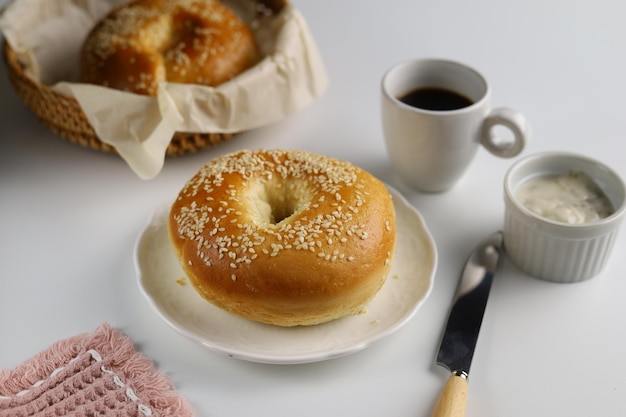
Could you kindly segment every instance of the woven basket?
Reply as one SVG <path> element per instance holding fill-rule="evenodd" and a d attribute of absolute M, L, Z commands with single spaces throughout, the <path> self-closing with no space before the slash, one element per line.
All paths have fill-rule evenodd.
<path fill-rule="evenodd" d="M 9 44 L 5 40 L 3 48 L 3 53 L 8 69 L 9 79 L 14 88 L 23 101 L 52 132 L 74 143 L 100 151 L 116 153 L 115 148 L 101 141 L 97 136 L 80 106 L 74 98 L 61 94 L 38 82 L 28 75 L 23 65 Z M 183 155 L 214 146 L 233 137 L 237 133 L 204 133 L 176 132 L 173 137 L 166 151 L 166 156 Z M 289 3 L 285 0 L 266 0 L 262 2 L 275 13 L 279 11 Z"/>

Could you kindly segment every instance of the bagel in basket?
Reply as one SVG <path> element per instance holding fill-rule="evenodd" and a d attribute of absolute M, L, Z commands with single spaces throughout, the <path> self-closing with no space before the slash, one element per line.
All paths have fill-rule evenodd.
<path fill-rule="evenodd" d="M 81 81 L 144 95 L 156 95 L 159 83 L 170 82 L 216 86 L 231 79 L 252 66 L 259 60 L 260 53 L 250 28 L 228 7 L 216 0 L 136 0 L 117 7 L 107 15 L 90 31 L 81 48 L 80 65 Z"/>
<path fill-rule="evenodd" d="M 193 286 L 201 296 L 213 304 L 232 313 L 255 321 L 283 326 L 311 325 L 362 312 L 366 303 L 380 290 L 390 270 L 396 242 L 395 212 L 391 196 L 383 183 L 367 172 L 347 162 L 299 150 L 244 150 L 217 158 L 204 166 L 185 184 L 171 208 L 169 216 L 169 236 L 174 252 Z"/>

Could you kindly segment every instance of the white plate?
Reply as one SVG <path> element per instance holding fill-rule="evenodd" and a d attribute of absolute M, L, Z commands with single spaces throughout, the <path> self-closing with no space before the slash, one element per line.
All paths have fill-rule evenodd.
<path fill-rule="evenodd" d="M 135 251 L 135 258 L 140 288 L 161 317 L 178 332 L 212 350 L 235 358 L 257 362 L 285 364 L 314 362 L 347 355 L 363 349 L 373 342 L 396 331 L 412 317 L 430 293 L 437 264 L 436 246 L 421 216 L 396 190 L 389 188 L 394 200 L 397 220 L 398 241 L 390 275 L 379 292 L 367 306 L 364 314 L 350 316 L 320 325 L 287 328 L 259 323 L 238 317 L 216 307 L 199 296 L 186 278 L 172 250 L 168 239 L 167 222 L 170 204 L 161 207 L 154 215 L 139 237 Z"/>

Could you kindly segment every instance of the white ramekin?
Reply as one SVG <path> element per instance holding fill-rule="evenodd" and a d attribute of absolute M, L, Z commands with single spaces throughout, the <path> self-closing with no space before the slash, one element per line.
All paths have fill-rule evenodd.
<path fill-rule="evenodd" d="M 505 177 L 504 184 L 505 215 L 504 234 L 505 249 L 509 257 L 519 268 L 535 277 L 550 281 L 566 283 L 583 281 L 597 275 L 604 267 L 610 255 L 614 241 L 626 211 L 626 188 L 623 181 L 617 173 L 602 163 L 582 155 L 559 152 L 547 152 L 530 155 L 518 161 L 510 168 Z M 520 186 L 530 179 L 541 175 L 565 173 L 570 171 L 583 172 L 591 178 L 602 190 L 613 204 L 614 212 L 610 216 L 595 222 L 580 224 L 566 224 L 542 217 L 525 208 L 516 198 L 516 193 Z"/>

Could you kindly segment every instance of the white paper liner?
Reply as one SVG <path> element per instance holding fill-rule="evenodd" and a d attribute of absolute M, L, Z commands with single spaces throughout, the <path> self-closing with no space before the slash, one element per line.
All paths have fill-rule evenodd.
<path fill-rule="evenodd" d="M 164 164 L 166 150 L 175 132 L 212 133 L 234 133 L 250 130 L 279 120 L 310 104 L 326 90 L 328 81 L 323 61 L 302 15 L 289 3 L 277 14 L 259 15 L 257 2 L 250 0 L 222 0 L 250 25 L 265 57 L 255 66 L 229 81 L 215 88 L 186 84 L 162 83 L 156 97 L 143 96 L 79 82 L 79 52 L 83 41 L 90 29 L 113 7 L 128 0 L 18 0 L 8 4 L 0 17 L 0 28 L 6 40 L 25 65 L 28 73 L 36 80 L 77 100 L 100 140 L 112 146 L 141 179 L 150 179 L 158 175 Z"/>

